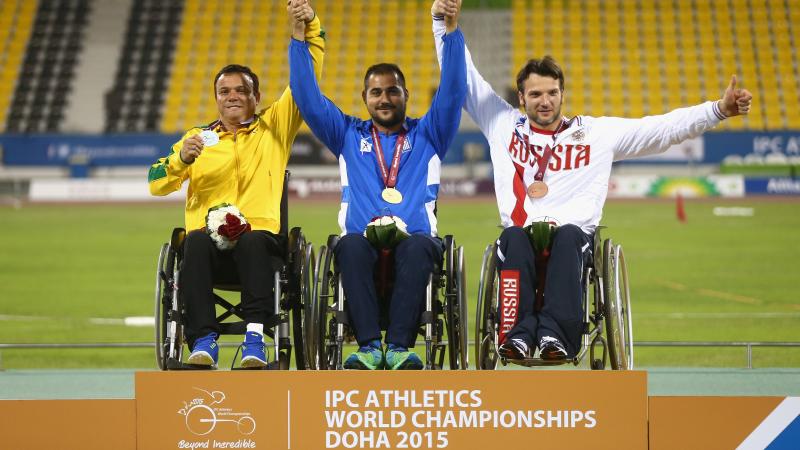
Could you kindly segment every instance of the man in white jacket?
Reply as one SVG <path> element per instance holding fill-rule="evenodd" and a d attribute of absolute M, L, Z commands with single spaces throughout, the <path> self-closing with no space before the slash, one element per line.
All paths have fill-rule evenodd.
<path fill-rule="evenodd" d="M 639 119 L 578 116 L 567 118 L 562 114 L 565 76 L 551 56 L 530 60 L 517 75 L 519 103 L 524 113 L 497 95 L 476 69 L 467 49 L 467 96 L 464 107 L 480 128 L 490 144 L 496 196 L 503 230 L 498 241 L 496 259 L 501 285 L 512 289 L 501 289 L 500 308 L 500 355 L 509 359 L 523 359 L 531 356 L 537 343 L 543 359 L 563 359 L 576 354 L 580 348 L 582 313 L 580 280 L 583 265 L 591 256 L 593 234 L 600 221 L 607 194 L 612 162 L 662 152 L 674 144 L 700 135 L 728 117 L 749 113 L 753 96 L 746 90 L 737 88 L 734 75 L 722 99 Z M 534 287 L 537 283 L 533 248 L 523 227 L 538 221 L 550 222 L 558 227 L 554 233 L 547 266 L 543 306 L 537 311 L 534 307 Z M 433 29 L 439 60 L 445 31 L 440 21 L 433 21 Z M 431 11 L 434 17 L 446 13 L 446 5 L 440 0 L 436 0 Z"/>

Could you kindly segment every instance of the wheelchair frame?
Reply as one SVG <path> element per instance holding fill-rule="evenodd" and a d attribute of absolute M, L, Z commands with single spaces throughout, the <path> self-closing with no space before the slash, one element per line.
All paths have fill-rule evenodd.
<path fill-rule="evenodd" d="M 281 201 L 281 225 L 280 234 L 286 238 L 283 267 L 271 274 L 274 278 L 274 315 L 264 325 L 264 335 L 272 339 L 275 359 L 267 365 L 267 369 L 289 369 L 292 347 L 290 335 L 294 341 L 296 366 L 298 370 L 306 369 L 308 356 L 303 340 L 303 321 L 304 303 L 310 303 L 313 287 L 314 253 L 312 244 L 307 242 L 299 227 L 294 227 L 287 234 L 288 222 L 288 181 L 291 173 L 286 170 Z M 179 292 L 180 272 L 183 244 L 186 232 L 183 228 L 174 228 L 169 242 L 163 244 L 160 251 L 156 273 L 155 300 L 155 344 L 158 367 L 162 370 L 208 369 L 209 367 L 183 363 L 185 306 Z M 224 322 L 233 315 L 241 320 L 241 304 L 234 305 L 214 292 L 215 304 L 223 307 L 223 312 L 216 317 L 222 335 L 245 335 L 246 325 L 243 321 Z M 240 292 L 239 285 L 214 284 L 214 290 Z M 293 331 L 289 331 L 290 311 Z"/>
<path fill-rule="evenodd" d="M 499 330 L 498 315 L 498 277 L 495 260 L 496 243 L 488 245 L 483 256 L 476 313 L 475 336 L 475 350 L 477 369 L 494 370 L 499 362 L 504 365 L 509 362 L 525 366 L 547 366 L 571 363 L 578 365 L 589 352 L 591 370 L 604 370 L 608 358 L 613 370 L 633 370 L 633 337 L 627 269 L 622 246 L 613 244 L 612 239 L 601 240 L 600 231 L 602 227 L 598 227 L 594 235 L 592 264 L 585 266 L 582 279 L 583 289 L 583 324 L 582 345 L 578 354 L 571 358 L 556 360 L 548 360 L 534 357 L 518 360 L 506 360 L 497 353 Z M 598 356 L 596 348 L 602 351 Z"/>
<path fill-rule="evenodd" d="M 425 338 L 425 370 L 441 369 L 444 365 L 445 347 L 448 351 L 448 361 L 450 369 L 467 369 L 469 365 L 467 348 L 468 342 L 465 271 L 463 247 L 457 247 L 451 235 L 444 237 L 445 251 L 443 261 L 435 267 L 426 288 L 425 309 L 422 315 L 419 334 Z M 305 325 L 306 334 L 305 341 L 309 344 L 308 353 L 316 357 L 309 367 L 322 370 L 343 370 L 343 345 L 354 338 L 348 324 L 348 318 L 344 306 L 345 297 L 338 270 L 334 265 L 333 250 L 340 236 L 330 235 L 326 246 L 320 246 L 317 262 L 313 308 L 305 313 L 308 320 Z M 446 328 L 448 338 L 446 342 L 441 339 Z M 439 316 L 444 312 L 444 320 Z"/>

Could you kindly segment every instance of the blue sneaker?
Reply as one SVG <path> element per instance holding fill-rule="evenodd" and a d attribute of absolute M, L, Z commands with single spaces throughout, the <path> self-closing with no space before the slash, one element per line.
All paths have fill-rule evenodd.
<path fill-rule="evenodd" d="M 373 343 L 360 347 L 358 351 L 351 354 L 344 363 L 344 368 L 352 370 L 370 370 L 383 369 L 385 365 L 384 355 L 381 347 L 379 341 L 374 341 Z"/>
<path fill-rule="evenodd" d="M 250 331 L 245 334 L 245 338 L 242 347 L 242 353 L 241 368 L 255 368 L 264 367 L 267 365 L 267 361 L 265 345 L 263 335 L 256 332 Z"/>
<path fill-rule="evenodd" d="M 212 366 L 216 366 L 218 359 L 219 348 L 215 339 L 219 336 L 215 333 L 212 333 L 200 338 L 195 341 L 193 350 L 188 359 L 189 364 Z"/>
<path fill-rule="evenodd" d="M 413 352 L 404 347 L 389 344 L 386 353 L 386 367 L 390 370 L 421 370 L 424 366 L 420 358 Z"/>

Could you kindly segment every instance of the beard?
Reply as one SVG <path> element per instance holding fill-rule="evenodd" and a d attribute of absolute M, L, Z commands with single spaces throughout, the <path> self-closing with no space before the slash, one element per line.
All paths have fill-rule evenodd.
<path fill-rule="evenodd" d="M 561 119 L 561 108 L 563 103 L 563 102 L 553 109 L 552 116 L 548 119 L 542 119 L 539 115 L 535 110 L 529 114 L 529 119 L 534 123 L 540 127 L 545 128 L 555 122 Z"/>
<path fill-rule="evenodd" d="M 392 114 L 387 118 L 380 117 L 377 115 L 377 111 L 371 115 L 372 120 L 383 127 L 388 128 L 392 128 L 403 122 L 405 118 L 405 107 L 396 107 L 395 109 L 391 110 Z"/>

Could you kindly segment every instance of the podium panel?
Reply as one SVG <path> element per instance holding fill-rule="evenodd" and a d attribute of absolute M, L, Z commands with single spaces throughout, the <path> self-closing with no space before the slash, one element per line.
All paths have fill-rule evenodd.
<path fill-rule="evenodd" d="M 70 450 L 105 450 L 109 449 L 136 450 L 135 405 L 132 399 L 92 399 L 89 400 L 0 400 L 0 448 L 19 450 L 57 449 Z"/>
<path fill-rule="evenodd" d="M 782 433 L 786 424 L 775 429 L 756 444 L 740 446 L 778 406 L 785 402 L 785 397 L 667 397 L 653 396 L 649 401 L 650 437 L 650 450 L 670 450 L 674 449 L 695 450 L 765 448 Z M 798 417 L 799 408 L 790 404 L 789 416 Z M 777 445 L 770 449 L 794 448 Z"/>
<path fill-rule="evenodd" d="M 645 372 L 520 370 L 516 371 L 324 372 L 140 372 L 135 375 L 138 449 L 226 448 L 281 449 L 418 448 L 469 449 L 501 447 L 505 449 L 542 448 L 647 449 L 647 381 Z"/>

